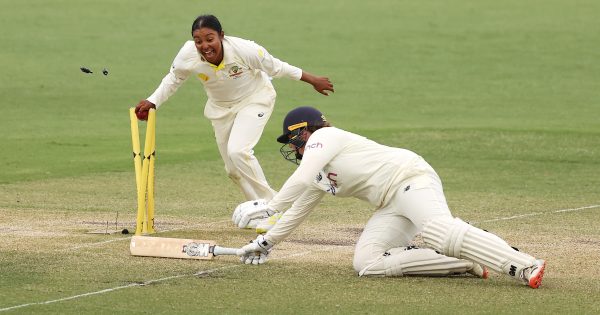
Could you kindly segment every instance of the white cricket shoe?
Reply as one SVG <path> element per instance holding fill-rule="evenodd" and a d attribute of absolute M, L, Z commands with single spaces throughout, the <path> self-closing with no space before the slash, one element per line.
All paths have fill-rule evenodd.
<path fill-rule="evenodd" d="M 533 265 L 524 269 L 521 274 L 521 278 L 525 283 L 527 285 L 534 289 L 539 287 L 541 284 L 545 269 L 546 264 L 545 260 L 537 259 Z"/>
<path fill-rule="evenodd" d="M 259 234 L 263 234 L 267 232 L 275 225 L 282 215 L 283 213 L 278 212 L 273 215 L 260 221 L 256 226 L 256 233 Z"/>

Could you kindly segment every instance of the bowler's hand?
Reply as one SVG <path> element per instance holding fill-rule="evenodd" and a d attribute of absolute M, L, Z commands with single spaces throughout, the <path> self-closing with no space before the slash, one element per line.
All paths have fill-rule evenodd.
<path fill-rule="evenodd" d="M 306 72 L 303 72 L 302 75 L 301 80 L 310 84 L 311 84 L 316 91 L 328 97 L 328 93 L 325 91 L 329 91 L 334 92 L 333 84 L 331 82 L 328 77 L 322 77 L 316 76 Z"/>
<path fill-rule="evenodd" d="M 135 109 L 135 113 L 138 119 L 141 120 L 145 121 L 148 117 L 148 113 L 151 108 L 156 108 L 156 105 L 152 103 L 147 100 L 141 100 L 137 105 Z"/>

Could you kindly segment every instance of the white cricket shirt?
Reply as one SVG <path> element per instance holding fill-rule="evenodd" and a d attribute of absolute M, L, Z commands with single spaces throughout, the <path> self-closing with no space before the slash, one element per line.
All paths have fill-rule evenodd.
<path fill-rule="evenodd" d="M 231 36 L 224 36 L 223 43 L 224 58 L 218 66 L 213 65 L 205 60 L 197 50 L 193 41 L 187 41 L 180 50 L 174 60 L 169 73 L 164 77 L 160 85 L 147 100 L 155 104 L 157 108 L 169 98 L 183 83 L 188 77 L 193 76 L 197 77 L 203 85 L 209 100 L 218 105 L 229 107 L 233 104 L 242 100 L 261 88 L 266 84 L 271 85 L 269 76 L 274 78 L 287 77 L 299 81 L 302 75 L 302 70 L 270 55 L 266 49 L 251 41 Z"/>
<path fill-rule="evenodd" d="M 268 206 L 281 212 L 291 206 L 283 215 L 278 222 L 266 235 L 267 239 L 275 243 L 279 242 L 289 235 L 304 219 L 309 212 L 314 208 L 326 193 L 341 197 L 355 197 L 368 202 L 378 208 L 382 206 L 391 198 L 401 182 L 413 176 L 427 172 L 428 164 L 423 167 L 422 158 L 414 152 L 405 149 L 389 147 L 377 143 L 362 136 L 333 127 L 325 127 L 314 132 L 308 139 L 300 165 L 270 202 Z"/>

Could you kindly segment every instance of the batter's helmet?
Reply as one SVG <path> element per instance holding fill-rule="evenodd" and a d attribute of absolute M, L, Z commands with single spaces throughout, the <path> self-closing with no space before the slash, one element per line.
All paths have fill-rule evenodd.
<path fill-rule="evenodd" d="M 284 119 L 283 128 L 283 134 L 277 138 L 278 142 L 283 143 L 280 152 L 285 159 L 291 162 L 299 165 L 302 156 L 297 149 L 304 147 L 306 141 L 302 139 L 302 132 L 308 127 L 322 127 L 327 125 L 326 119 L 320 111 L 312 107 L 305 106 L 296 108 L 289 112 Z M 288 147 L 288 144 L 293 144 L 295 148 Z"/>
<path fill-rule="evenodd" d="M 323 126 L 327 121 L 324 115 L 318 110 L 312 107 L 305 106 L 292 109 L 286 116 L 283 123 L 283 134 L 276 139 L 280 143 L 286 144 L 290 143 L 290 135 L 297 135 L 300 130 L 304 127 L 313 126 Z"/>

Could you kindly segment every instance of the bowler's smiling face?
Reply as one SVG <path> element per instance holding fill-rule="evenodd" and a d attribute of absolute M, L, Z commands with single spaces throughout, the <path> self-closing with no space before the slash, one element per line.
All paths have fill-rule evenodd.
<path fill-rule="evenodd" d="M 222 41 L 224 37 L 224 32 L 219 33 L 211 28 L 204 27 L 199 29 L 194 30 L 192 34 L 195 45 L 198 52 L 203 56 L 205 60 L 214 65 L 219 65 L 223 59 L 223 52 Z"/>

